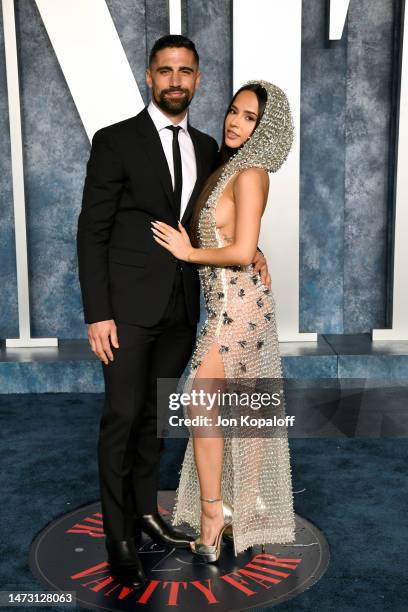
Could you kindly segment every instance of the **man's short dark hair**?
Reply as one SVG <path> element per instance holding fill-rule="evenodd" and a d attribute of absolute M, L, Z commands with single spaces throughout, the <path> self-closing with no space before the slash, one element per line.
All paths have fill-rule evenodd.
<path fill-rule="evenodd" d="M 182 35 L 166 35 L 155 41 L 153 46 L 150 52 L 149 59 L 149 66 L 151 65 L 154 58 L 157 52 L 163 49 L 168 48 L 185 48 L 191 51 L 194 55 L 197 64 L 199 64 L 199 56 L 194 43 L 188 38 Z"/>

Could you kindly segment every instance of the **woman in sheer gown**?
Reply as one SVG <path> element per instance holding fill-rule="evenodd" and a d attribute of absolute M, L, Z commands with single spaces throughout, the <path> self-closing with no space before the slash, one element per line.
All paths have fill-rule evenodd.
<path fill-rule="evenodd" d="M 257 246 L 262 215 L 266 206 L 269 184 L 269 172 L 276 172 L 287 158 L 293 141 L 293 122 L 287 97 L 279 87 L 265 81 L 250 81 L 235 94 L 228 108 L 224 123 L 224 139 L 220 154 L 221 164 L 209 178 L 197 203 L 190 230 L 191 240 L 180 223 L 178 231 L 162 222 L 155 222 L 152 227 L 155 240 L 179 259 L 198 264 L 208 317 L 198 336 L 185 388 L 188 392 L 202 380 L 215 382 L 221 379 L 281 379 L 282 375 L 273 292 L 263 285 L 251 264 Z M 190 436 L 182 467 L 173 519 L 173 524 L 187 523 L 200 532 L 200 536 L 191 549 L 211 562 L 218 560 L 223 532 L 232 529 L 235 555 L 254 544 L 295 542 L 295 528 L 289 447 L 285 429 L 278 437 L 254 437 Z"/>

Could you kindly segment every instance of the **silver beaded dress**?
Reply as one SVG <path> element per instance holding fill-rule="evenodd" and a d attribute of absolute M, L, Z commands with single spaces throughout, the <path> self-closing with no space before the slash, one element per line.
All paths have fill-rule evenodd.
<path fill-rule="evenodd" d="M 198 268 L 206 306 L 207 318 L 198 336 L 185 386 L 186 391 L 191 389 L 197 369 L 215 342 L 222 357 L 226 379 L 281 379 L 282 375 L 273 293 L 261 283 L 259 275 L 254 273 L 252 266 L 216 267 L 203 265 Z M 235 555 L 253 545 L 267 543 L 289 543 L 295 541 L 295 525 L 289 448 L 286 430 L 277 437 L 226 437 L 224 441 L 224 457 L 222 479 L 222 496 L 234 509 L 233 527 Z M 279 87 L 264 81 L 250 81 L 261 84 L 267 91 L 267 101 L 261 121 L 247 142 L 226 164 L 200 213 L 198 232 L 201 248 L 220 248 L 225 246 L 216 226 L 215 213 L 217 204 L 228 182 L 237 172 L 250 167 L 259 167 L 275 173 L 286 159 L 293 141 L 293 123 L 287 97 Z M 187 524 L 200 531 L 200 492 L 191 436 L 183 461 L 173 517 L 173 525 Z"/>

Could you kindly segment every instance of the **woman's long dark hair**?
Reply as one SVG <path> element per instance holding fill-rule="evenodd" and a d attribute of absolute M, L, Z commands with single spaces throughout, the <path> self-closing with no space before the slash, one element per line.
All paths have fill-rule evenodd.
<path fill-rule="evenodd" d="M 255 83 L 243 86 L 235 93 L 228 107 L 224 117 L 223 128 L 223 141 L 218 156 L 217 166 L 206 182 L 198 198 L 195 206 L 190 224 L 190 228 L 189 233 L 192 245 L 199 248 L 198 229 L 198 225 L 200 213 L 223 169 L 225 165 L 229 160 L 245 143 L 238 148 L 234 148 L 228 147 L 225 143 L 225 121 L 230 110 L 238 94 L 244 91 L 251 91 L 256 94 L 258 101 L 258 116 L 253 130 L 257 128 L 264 112 L 267 100 L 267 93 L 264 87 Z"/>

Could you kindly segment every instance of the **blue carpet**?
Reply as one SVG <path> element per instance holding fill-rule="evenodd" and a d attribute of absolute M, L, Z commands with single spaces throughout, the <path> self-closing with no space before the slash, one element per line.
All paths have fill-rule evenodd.
<path fill-rule="evenodd" d="M 408 487 L 407 471 L 408 439 L 290 439 L 296 512 L 314 523 L 324 532 L 331 549 L 330 566 L 320 582 L 291 601 L 280 604 L 277 608 L 284 611 L 317 610 L 341 612 L 407 610 L 408 592 L 405 557 L 408 531 L 408 514 L 406 510 Z M 99 498 L 96 461 L 96 443 L 103 396 L 96 394 L 57 394 L 19 395 L 0 395 L 0 407 L 2 436 L 0 446 L 1 467 L 0 484 L 2 494 L 1 513 L 1 590 L 39 589 L 39 585 L 30 572 L 28 565 L 28 550 L 34 537 L 48 522 L 69 511 Z M 161 467 L 160 489 L 176 489 L 178 471 L 184 450 L 184 441 L 168 440 Z M 43 610 L 62 610 L 56 607 Z"/>

